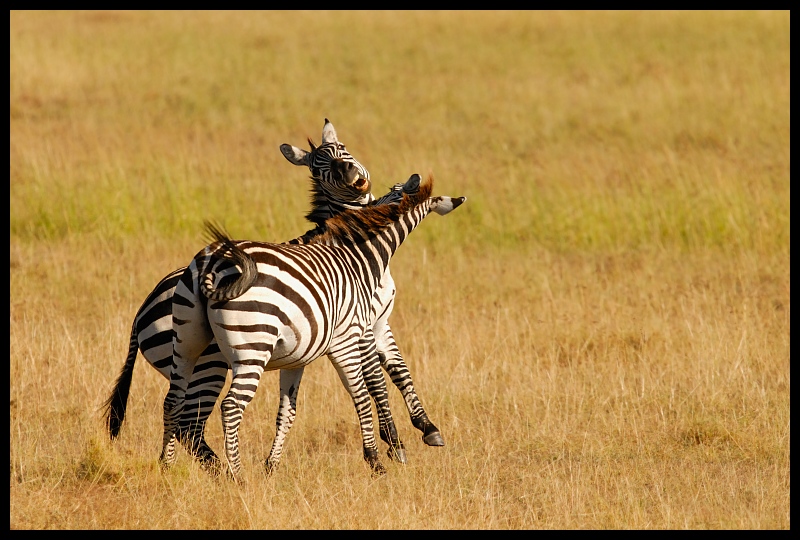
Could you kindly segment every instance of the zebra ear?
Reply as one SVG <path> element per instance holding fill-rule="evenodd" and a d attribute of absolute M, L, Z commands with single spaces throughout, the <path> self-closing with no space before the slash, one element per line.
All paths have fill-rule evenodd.
<path fill-rule="evenodd" d="M 326 117 L 322 133 L 322 144 L 331 143 L 338 143 L 338 137 L 336 131 L 334 127 Z"/>
<path fill-rule="evenodd" d="M 290 163 L 300 166 L 304 165 L 308 165 L 308 159 L 310 152 L 288 144 L 282 144 L 280 147 L 281 152 Z"/>
<path fill-rule="evenodd" d="M 410 176 L 406 183 L 402 185 L 402 191 L 409 194 L 413 194 L 419 192 L 421 178 L 420 175 L 415 173 Z"/>

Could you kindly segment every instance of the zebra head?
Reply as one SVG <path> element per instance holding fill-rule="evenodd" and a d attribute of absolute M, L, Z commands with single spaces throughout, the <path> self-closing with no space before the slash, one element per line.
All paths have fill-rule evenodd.
<path fill-rule="evenodd" d="M 368 170 L 348 152 L 344 144 L 339 141 L 335 128 L 326 117 L 322 133 L 322 144 L 317 147 L 309 137 L 308 142 L 312 150 L 308 151 L 289 144 L 281 144 L 280 149 L 285 158 L 291 163 L 298 166 L 305 165 L 310 169 L 313 183 L 312 188 L 314 195 L 312 203 L 315 207 L 327 203 L 338 207 L 329 213 L 321 211 L 318 216 L 313 212 L 307 216 L 310 220 L 318 223 L 346 207 L 365 206 L 374 200 L 371 191 L 371 182 Z"/>

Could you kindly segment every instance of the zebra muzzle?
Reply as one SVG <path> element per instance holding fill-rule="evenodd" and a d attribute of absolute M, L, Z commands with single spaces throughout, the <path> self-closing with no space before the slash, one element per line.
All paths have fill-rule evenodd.
<path fill-rule="evenodd" d="M 367 193 L 370 189 L 370 184 L 368 180 L 364 178 L 359 175 L 357 179 L 353 182 L 352 187 L 362 193 Z"/>

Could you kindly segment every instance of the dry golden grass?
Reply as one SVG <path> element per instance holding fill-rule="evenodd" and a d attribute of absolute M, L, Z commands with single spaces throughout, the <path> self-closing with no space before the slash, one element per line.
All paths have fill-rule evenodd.
<path fill-rule="evenodd" d="M 12 529 L 294 528 L 637 528 L 790 529 L 790 75 L 789 12 L 640 13 L 504 12 L 267 12 L 261 13 L 11 12 L 10 35 L 10 525 Z M 386 461 L 388 475 L 370 479 L 352 404 L 327 360 L 310 365 L 300 389 L 298 415 L 277 475 L 265 478 L 261 465 L 273 438 L 278 374 L 268 373 L 241 426 L 245 485 L 209 478 L 182 452 L 174 470 L 160 473 L 161 405 L 168 383 L 141 359 L 135 371 L 126 423 L 120 441 L 109 444 L 98 411 L 125 359 L 131 322 L 139 304 L 162 276 L 187 262 L 202 245 L 202 220 L 220 219 L 235 236 L 281 241 L 306 231 L 307 172 L 286 163 L 277 146 L 318 137 L 325 116 L 334 122 L 341 138 L 372 173 L 376 193 L 416 172 L 434 171 L 437 194 L 467 195 L 467 204 L 445 219 L 433 215 L 404 245 L 391 264 L 399 292 L 392 323 L 421 399 L 447 441 L 444 448 L 424 447 L 394 387 L 390 402 L 410 459 L 405 467 Z M 209 420 L 208 441 L 222 450 L 219 413 Z"/>

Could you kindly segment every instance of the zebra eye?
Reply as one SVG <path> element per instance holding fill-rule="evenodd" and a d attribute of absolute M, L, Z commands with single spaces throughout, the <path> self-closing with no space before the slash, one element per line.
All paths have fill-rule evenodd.
<path fill-rule="evenodd" d="M 313 176 L 319 176 L 320 174 L 320 169 L 317 167 L 312 167 L 311 170 Z"/>

